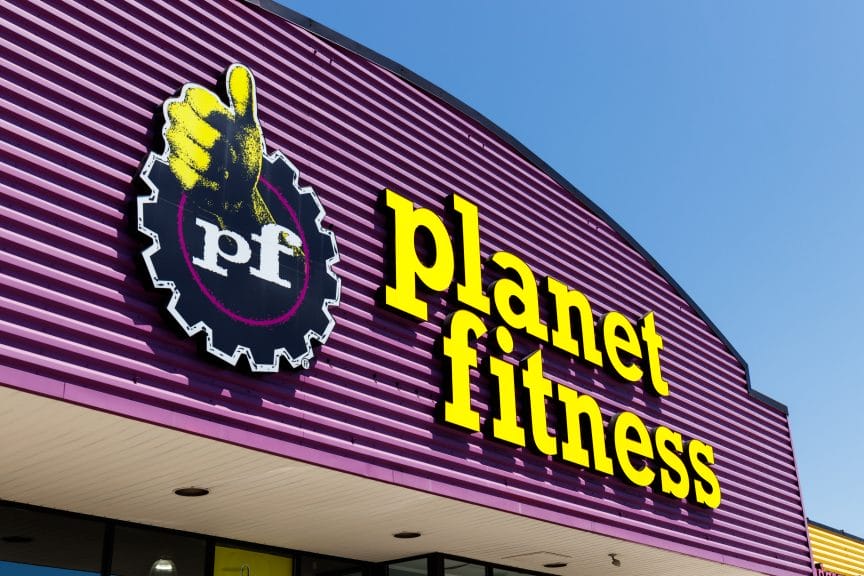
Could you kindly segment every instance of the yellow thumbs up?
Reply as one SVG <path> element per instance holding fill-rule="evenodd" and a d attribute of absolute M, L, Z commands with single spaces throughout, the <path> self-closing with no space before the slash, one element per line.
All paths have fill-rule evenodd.
<path fill-rule="evenodd" d="M 227 105 L 212 91 L 197 85 L 188 85 L 178 97 L 167 101 L 165 106 L 166 124 L 164 132 L 168 147 L 167 158 L 170 169 L 182 187 L 198 205 L 211 212 L 222 224 L 233 215 L 253 215 L 259 224 L 272 223 L 274 219 L 257 189 L 261 171 L 264 146 L 263 135 L 258 121 L 254 79 L 250 70 L 239 64 L 233 64 L 226 72 Z"/>

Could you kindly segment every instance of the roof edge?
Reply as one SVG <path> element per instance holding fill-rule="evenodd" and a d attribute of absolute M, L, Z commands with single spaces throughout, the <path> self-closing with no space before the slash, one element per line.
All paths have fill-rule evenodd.
<path fill-rule="evenodd" d="M 437 86 L 391 59 L 273 0 L 241 0 L 287 20 L 322 38 L 373 62 L 395 74 L 416 87 L 448 104 L 478 123 L 508 144 L 527 160 L 572 194 L 590 210 L 607 224 L 647 261 L 678 293 L 721 341 L 744 369 L 747 391 L 752 398 L 788 416 L 789 411 L 786 405 L 752 388 L 750 378 L 749 366 L 737 350 L 701 308 L 658 262 L 622 227 L 606 212 L 560 174 L 510 134 L 476 110 Z"/>
<path fill-rule="evenodd" d="M 843 530 L 835 528 L 815 521 L 807 517 L 807 524 L 815 527 L 832 533 L 838 536 L 850 539 L 862 544 L 864 544 L 864 537 L 860 537 L 846 532 Z"/>

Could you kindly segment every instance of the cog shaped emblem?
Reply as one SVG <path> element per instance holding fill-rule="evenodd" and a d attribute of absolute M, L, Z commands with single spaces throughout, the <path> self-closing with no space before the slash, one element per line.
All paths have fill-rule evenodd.
<path fill-rule="evenodd" d="M 341 283 L 332 268 L 339 258 L 334 234 L 321 226 L 326 213 L 312 187 L 299 187 L 299 171 L 280 151 L 268 155 L 258 118 L 254 79 L 248 68 L 235 63 L 225 71 L 225 92 L 222 97 L 197 84 L 185 84 L 177 97 L 167 99 L 162 108 L 165 120 L 162 130 L 163 153 L 150 152 L 138 176 L 151 192 L 138 198 L 137 228 L 152 241 L 142 254 L 154 288 L 172 291 L 167 310 L 189 337 L 204 332 L 207 352 L 234 366 L 244 355 L 253 372 L 276 372 L 282 359 L 294 368 L 309 366 L 315 342 L 324 344 L 335 324 L 330 308 L 339 304 Z"/>

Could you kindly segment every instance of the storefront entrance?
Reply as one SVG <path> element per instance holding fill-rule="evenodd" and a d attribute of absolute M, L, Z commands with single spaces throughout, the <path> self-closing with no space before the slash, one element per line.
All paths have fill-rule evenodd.
<path fill-rule="evenodd" d="M 381 563 L 371 563 L 227 540 L 11 503 L 0 503 L 0 573 L 4 576 L 410 576 L 537 576 L 543 574 L 505 568 L 440 554 L 433 554 Z"/>

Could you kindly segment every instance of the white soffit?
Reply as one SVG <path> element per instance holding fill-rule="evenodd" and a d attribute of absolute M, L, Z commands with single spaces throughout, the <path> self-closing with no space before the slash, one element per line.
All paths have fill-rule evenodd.
<path fill-rule="evenodd" d="M 526 569 L 573 576 L 739 576 L 752 572 L 663 550 L 577 530 L 328 469 L 149 424 L 0 386 L 0 499 L 263 544 L 370 561 L 384 561 L 433 552 L 439 552 Z M 180 498 L 172 490 L 188 486 L 207 487 L 212 494 L 199 498 Z M 413 540 L 394 540 L 392 533 L 415 530 L 423 535 Z M 567 568 L 543 569 L 547 562 L 568 562 Z M 612 566 L 608 553 L 616 553 L 622 566 Z"/>

